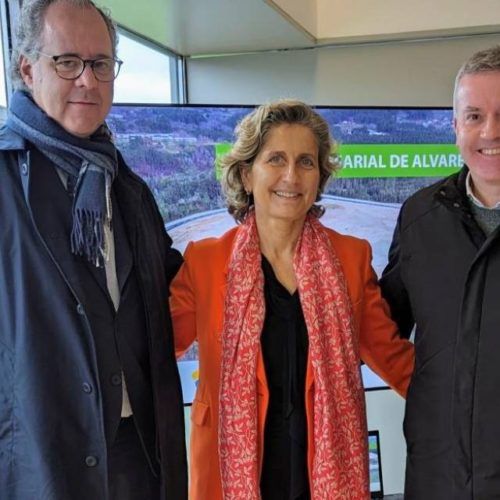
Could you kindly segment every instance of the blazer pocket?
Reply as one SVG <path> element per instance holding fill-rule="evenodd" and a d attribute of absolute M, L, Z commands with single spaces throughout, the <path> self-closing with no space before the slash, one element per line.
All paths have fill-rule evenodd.
<path fill-rule="evenodd" d="M 194 399 L 191 410 L 191 421 L 195 424 L 199 426 L 210 426 L 210 406 L 204 402 Z"/>

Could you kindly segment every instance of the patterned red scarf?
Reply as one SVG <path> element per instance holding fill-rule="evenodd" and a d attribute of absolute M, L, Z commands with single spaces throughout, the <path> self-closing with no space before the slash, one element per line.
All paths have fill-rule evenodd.
<path fill-rule="evenodd" d="M 314 383 L 314 451 L 311 488 L 312 500 L 349 499 L 369 499 L 367 434 L 364 399 L 360 373 L 358 343 L 353 323 L 352 307 L 348 294 L 343 272 L 324 228 L 314 217 L 308 215 L 295 252 L 294 265 L 300 298 L 309 337 L 309 356 L 312 364 Z M 256 379 L 256 369 L 265 312 L 264 297 L 264 279 L 261 267 L 261 254 L 255 216 L 252 212 L 238 230 L 234 243 L 229 267 L 224 316 L 220 398 L 219 447 L 223 500 L 260 500 L 259 479 Z"/>

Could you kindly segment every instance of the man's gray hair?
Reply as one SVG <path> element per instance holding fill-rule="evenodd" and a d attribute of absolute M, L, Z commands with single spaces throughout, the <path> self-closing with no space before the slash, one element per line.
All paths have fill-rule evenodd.
<path fill-rule="evenodd" d="M 44 20 L 46 11 L 51 4 L 58 2 L 64 2 L 82 8 L 95 8 L 102 17 L 107 27 L 111 40 L 114 58 L 116 54 L 118 42 L 117 28 L 108 11 L 99 7 L 91 0 L 24 0 L 23 3 L 17 30 L 16 45 L 13 49 L 11 57 L 11 76 L 14 88 L 19 89 L 28 90 L 23 81 L 20 71 L 20 57 L 23 56 L 33 61 L 37 60 L 39 56 L 38 52 L 41 48 L 41 37 L 44 27 Z"/>
<path fill-rule="evenodd" d="M 455 111 L 456 105 L 456 100 L 457 92 L 461 79 L 466 75 L 488 72 L 500 71 L 500 45 L 496 45 L 486 49 L 476 52 L 463 63 L 458 72 L 455 80 L 453 104 Z"/>

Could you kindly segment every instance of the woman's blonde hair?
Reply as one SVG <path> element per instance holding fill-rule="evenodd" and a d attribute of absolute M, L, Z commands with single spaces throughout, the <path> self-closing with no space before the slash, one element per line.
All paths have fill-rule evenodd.
<path fill-rule="evenodd" d="M 274 127 L 284 124 L 293 124 L 302 125 L 310 129 L 316 139 L 318 145 L 320 177 L 319 186 L 316 201 L 319 201 L 327 182 L 334 172 L 341 168 L 337 154 L 337 145 L 331 136 L 327 122 L 315 111 L 311 107 L 300 101 L 287 99 L 283 99 L 260 106 L 243 118 L 235 129 L 236 139 L 231 151 L 222 158 L 220 164 L 222 171 L 222 186 L 229 212 L 237 222 L 243 221 L 253 203 L 253 196 L 247 194 L 242 179 L 241 170 L 251 168 L 262 147 L 265 143 L 270 130 Z M 314 204 L 309 211 L 319 217 L 324 213 L 324 207 Z"/>

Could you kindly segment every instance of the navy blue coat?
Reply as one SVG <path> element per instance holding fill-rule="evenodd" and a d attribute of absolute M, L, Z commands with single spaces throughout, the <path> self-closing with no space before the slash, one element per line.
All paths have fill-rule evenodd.
<path fill-rule="evenodd" d="M 106 440 L 104 429 L 102 400 L 98 391 L 88 392 L 89 383 L 98 388 L 96 355 L 90 324 L 70 278 L 64 272 L 64 262 L 51 251 L 47 240 L 69 236 L 60 234 L 42 234 L 34 208 L 38 194 L 32 173 L 37 166 L 30 161 L 29 147 L 23 139 L 6 128 L 0 131 L 0 498 L 12 500 L 70 500 L 107 499 Z M 119 173 L 112 187 L 124 221 L 146 314 L 150 361 L 157 426 L 157 449 L 161 464 L 163 497 L 181 500 L 187 498 L 187 477 L 182 400 L 179 377 L 175 360 L 167 298 L 169 282 L 180 266 L 181 256 L 174 251 L 151 193 L 143 181 L 131 172 L 119 155 Z M 100 457 L 97 466 L 92 457 Z"/>

